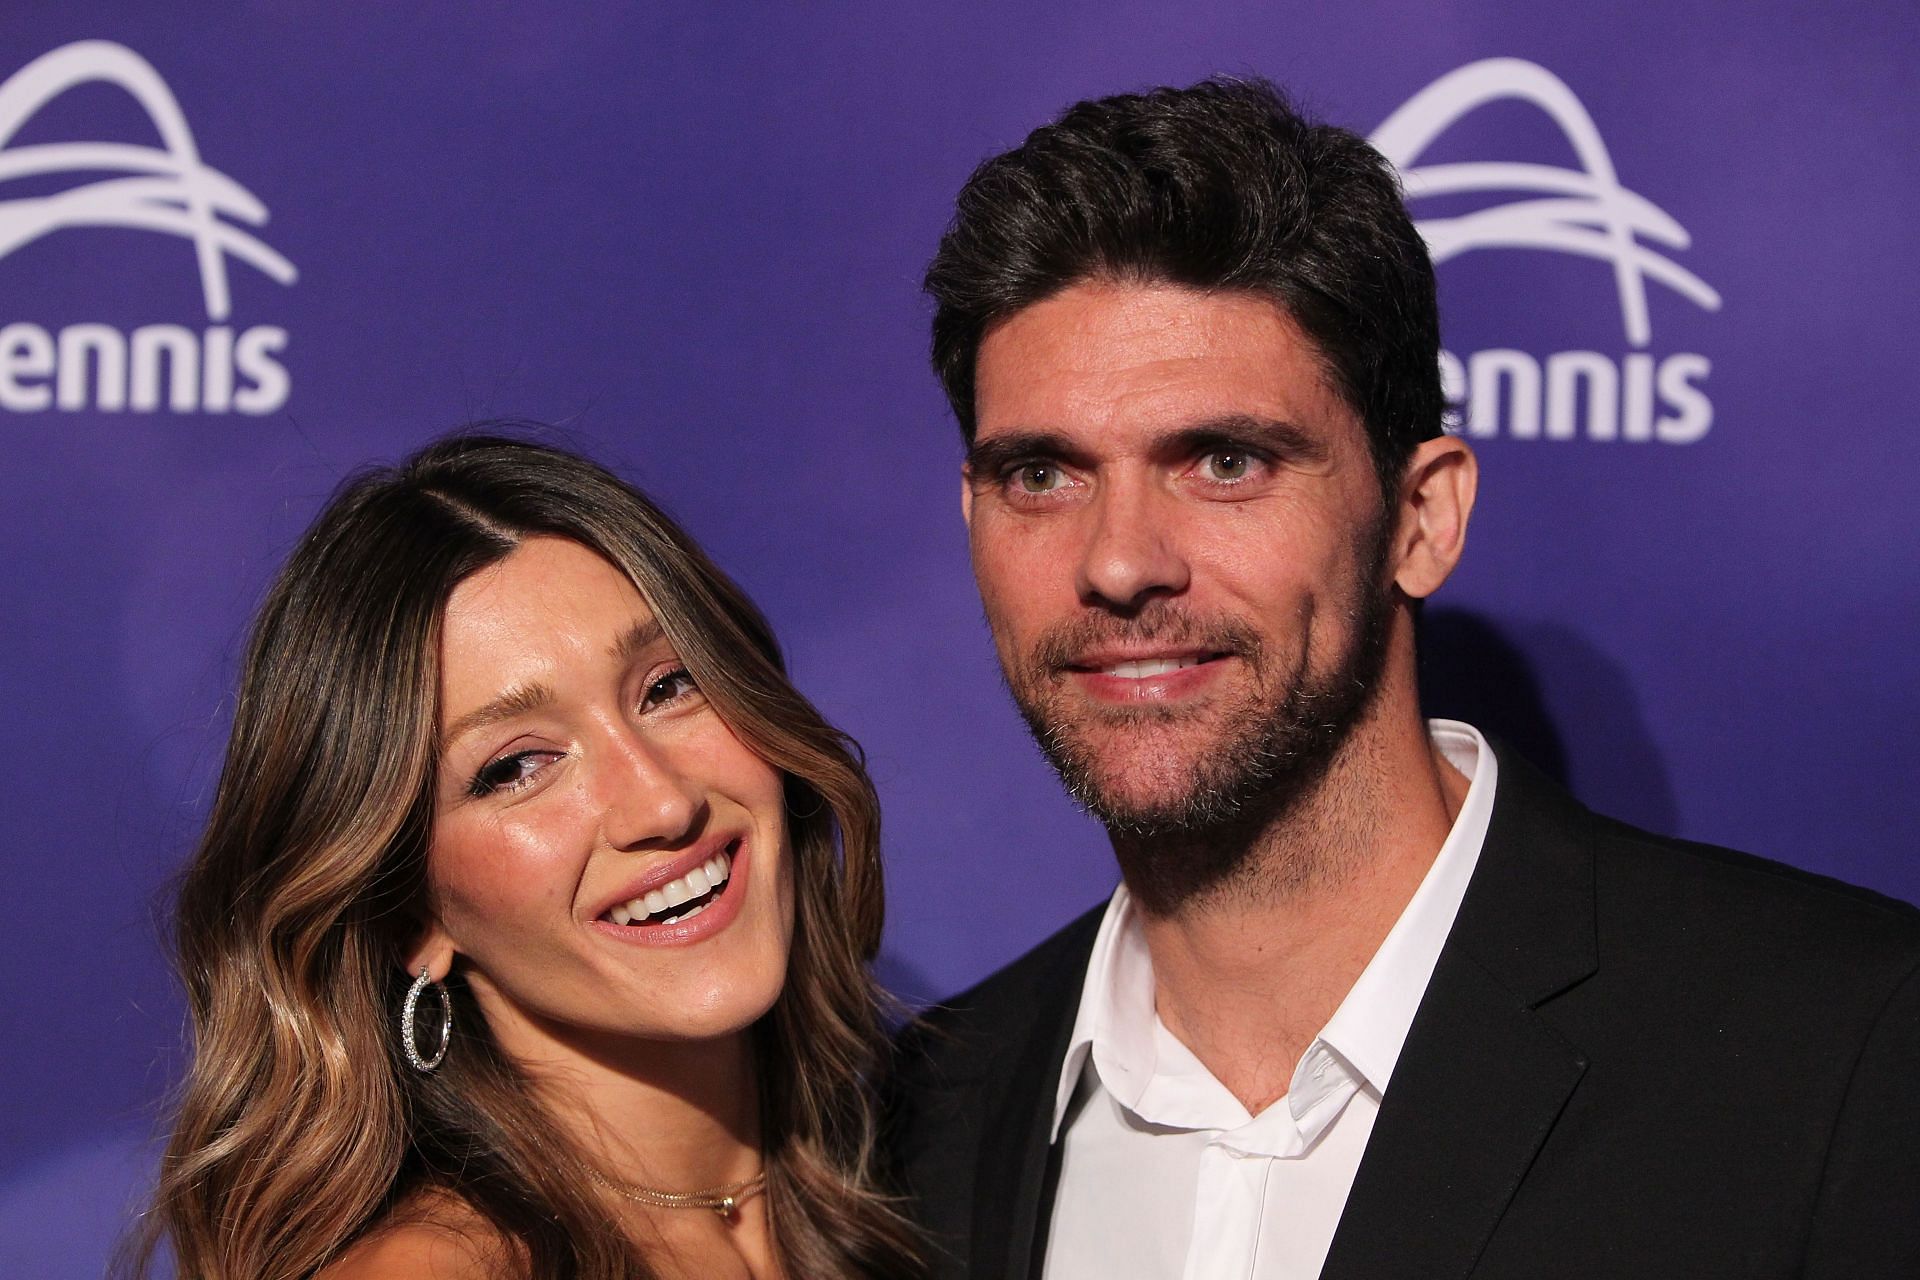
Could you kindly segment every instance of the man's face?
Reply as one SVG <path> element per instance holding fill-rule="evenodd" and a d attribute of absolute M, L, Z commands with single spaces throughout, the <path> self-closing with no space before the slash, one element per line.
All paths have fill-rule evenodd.
<path fill-rule="evenodd" d="M 977 437 L 969 455 L 964 496 L 973 564 L 1002 666 L 1020 708 L 1071 791 L 1118 834 L 1194 832 L 1263 818 L 1319 777 L 1376 684 L 1390 609 L 1385 564 L 1388 528 L 1362 422 L 1332 389 L 1312 343 L 1278 306 L 1247 293 L 1204 293 L 1172 285 L 1084 282 L 1019 312 L 990 331 L 977 356 Z"/>

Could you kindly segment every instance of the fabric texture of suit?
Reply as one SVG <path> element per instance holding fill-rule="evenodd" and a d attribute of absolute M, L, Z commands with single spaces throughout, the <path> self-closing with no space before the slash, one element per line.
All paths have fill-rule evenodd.
<path fill-rule="evenodd" d="M 1324 1279 L 1610 1277 L 1920 1278 L 1920 911 L 1906 904 L 1747 855 L 1653 836 L 1593 814 L 1510 753 L 1501 752 L 1493 816 L 1480 861 L 1405 1044 L 1322 1272 Z M 931 1011 L 902 1034 L 887 1091 L 887 1144 L 915 1214 L 932 1236 L 934 1276 L 980 1280 L 1039 1280 L 1060 1155 L 1049 1139 L 1055 1094 L 1101 909 L 1092 911 L 980 985 Z"/>

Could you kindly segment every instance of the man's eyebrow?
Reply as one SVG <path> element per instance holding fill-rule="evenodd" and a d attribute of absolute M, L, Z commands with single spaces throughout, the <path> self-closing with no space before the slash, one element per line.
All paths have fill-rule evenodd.
<path fill-rule="evenodd" d="M 1257 449 L 1276 456 L 1311 463 L 1325 462 L 1330 448 L 1323 438 L 1290 421 L 1247 414 L 1229 414 L 1176 426 L 1152 437 L 1148 448 L 1161 457 L 1185 457 L 1211 449 L 1234 447 Z M 1083 450 L 1061 433 L 1038 430 L 1013 432 L 975 443 L 966 454 L 968 472 L 977 477 L 995 476 L 1018 463 L 1030 460 L 1082 461 Z"/>
<path fill-rule="evenodd" d="M 515 687 L 460 717 L 450 725 L 441 738 L 442 747 L 450 745 L 471 731 L 541 708 L 554 700 L 553 690 L 543 682 Z"/>
<path fill-rule="evenodd" d="M 656 617 L 649 617 L 633 626 L 620 637 L 609 650 L 611 656 L 622 664 L 628 662 L 637 654 L 658 643 L 664 636 L 663 628 Z"/>
<path fill-rule="evenodd" d="M 976 476 L 991 476 L 1006 470 L 1016 463 L 1032 459 L 1051 459 L 1074 460 L 1080 452 L 1064 435 L 1053 432 L 1035 430 L 1010 432 L 984 441 L 977 441 L 969 447 L 965 461 L 968 472 Z"/>
<path fill-rule="evenodd" d="M 1238 447 L 1257 449 L 1282 458 L 1314 463 L 1327 461 L 1330 448 L 1325 440 L 1291 422 L 1248 415 L 1228 415 L 1222 417 L 1184 425 L 1157 438 L 1154 443 L 1155 451 L 1166 455 L 1187 456 L 1213 449 Z"/>

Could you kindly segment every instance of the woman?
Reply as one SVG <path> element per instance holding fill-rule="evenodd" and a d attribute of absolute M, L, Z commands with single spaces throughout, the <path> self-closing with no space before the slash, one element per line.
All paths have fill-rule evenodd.
<path fill-rule="evenodd" d="M 647 500 L 592 462 L 504 437 L 455 438 L 347 486 L 323 512 L 280 576 L 257 622 L 211 822 L 182 887 L 177 934 L 197 1045 L 153 1214 L 184 1275 L 206 1280 L 397 1277 L 893 1277 L 916 1274 L 909 1231 L 874 1189 L 868 1077 L 883 1043 L 868 971 L 883 916 L 875 795 L 850 746 L 789 684 L 767 622 L 695 545 Z"/>

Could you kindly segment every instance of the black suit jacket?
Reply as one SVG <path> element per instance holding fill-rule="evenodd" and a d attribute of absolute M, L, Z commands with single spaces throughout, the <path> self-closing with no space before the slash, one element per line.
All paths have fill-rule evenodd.
<path fill-rule="evenodd" d="M 1747 1277 L 1920 1278 L 1920 913 L 1908 905 L 1743 854 L 1655 837 L 1590 813 L 1515 756 L 1501 754 L 1494 812 L 1478 866 L 1403 1049 L 1321 1275 L 1325 1278 Z M 1053 1101 L 1100 912 L 1096 910 L 903 1032 L 887 1093 L 887 1141 L 906 1195 L 933 1239 L 935 1276 L 984 1280 L 1039 1280 L 1060 1152 L 1049 1141 Z"/>

